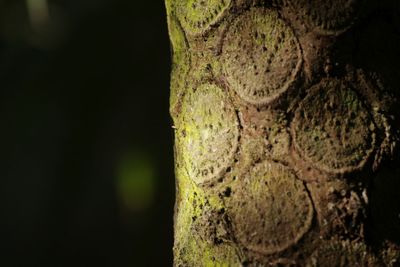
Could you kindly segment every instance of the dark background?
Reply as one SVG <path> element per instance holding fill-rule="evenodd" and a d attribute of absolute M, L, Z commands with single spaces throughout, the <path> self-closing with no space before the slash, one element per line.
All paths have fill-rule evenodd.
<path fill-rule="evenodd" d="M 168 112 L 170 57 L 166 18 L 163 0 L 0 0 L 0 178 L 0 266 L 171 266 L 172 260 L 174 187 L 173 164 L 173 134 Z"/>

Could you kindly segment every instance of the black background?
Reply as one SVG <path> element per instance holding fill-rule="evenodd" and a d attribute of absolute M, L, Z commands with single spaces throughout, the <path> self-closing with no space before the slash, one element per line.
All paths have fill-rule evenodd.
<path fill-rule="evenodd" d="M 0 266 L 171 266 L 172 260 L 174 187 L 173 164 L 173 133 L 168 112 L 170 53 L 164 2 L 160 0 L 139 1 L 131 0 L 48 0 L 49 19 L 38 26 L 34 23 L 26 0 L 2 0 L 0 4 L 0 178 Z M 139 170 L 130 176 L 132 194 L 143 195 L 142 188 L 151 188 L 141 203 L 134 195 L 128 204 L 121 200 L 118 184 L 118 165 L 126 155 L 134 155 L 127 161 L 140 168 L 151 168 L 152 179 L 135 191 L 135 178 L 144 183 Z"/>

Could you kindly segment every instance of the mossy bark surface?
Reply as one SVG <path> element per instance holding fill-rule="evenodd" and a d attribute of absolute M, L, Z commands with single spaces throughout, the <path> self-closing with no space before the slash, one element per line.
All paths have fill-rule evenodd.
<path fill-rule="evenodd" d="M 400 6 L 397 1 L 341 0 L 166 0 L 168 24 L 172 47 L 172 67 L 170 109 L 175 131 L 175 160 L 177 194 L 174 221 L 175 240 L 174 249 L 174 266 L 400 266 L 400 156 L 398 148 L 399 135 L 400 55 Z"/>

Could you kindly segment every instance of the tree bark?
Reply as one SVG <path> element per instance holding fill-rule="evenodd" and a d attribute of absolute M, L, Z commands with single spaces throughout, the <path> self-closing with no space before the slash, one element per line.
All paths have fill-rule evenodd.
<path fill-rule="evenodd" d="M 170 109 L 174 124 L 177 197 L 174 221 L 175 227 L 174 266 L 398 266 L 400 262 L 400 174 L 398 149 L 399 131 L 398 101 L 400 81 L 400 25 L 398 18 L 400 9 L 397 1 L 345 0 L 166 0 L 173 63 L 172 67 Z"/>

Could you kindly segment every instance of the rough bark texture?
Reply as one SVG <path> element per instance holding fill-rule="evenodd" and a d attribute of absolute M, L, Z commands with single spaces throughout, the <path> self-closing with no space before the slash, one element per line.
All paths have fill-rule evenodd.
<path fill-rule="evenodd" d="M 398 101 L 400 81 L 400 5 L 398 1 L 340 0 L 166 0 L 169 29 L 173 52 L 170 109 L 174 122 L 177 195 L 175 217 L 174 266 L 400 266 L 400 174 L 398 145 L 399 115 Z"/>

